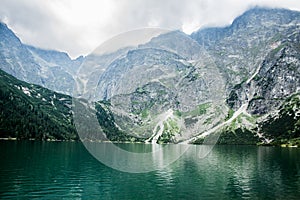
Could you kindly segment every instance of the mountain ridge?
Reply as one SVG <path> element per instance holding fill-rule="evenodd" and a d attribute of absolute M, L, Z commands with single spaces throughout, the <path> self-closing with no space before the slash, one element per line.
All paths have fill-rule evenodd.
<path fill-rule="evenodd" d="M 92 102 L 97 102 L 106 109 L 100 111 L 114 120 L 110 125 L 116 128 L 105 130 L 113 130 L 121 134 L 129 133 L 148 142 L 178 143 L 186 141 L 194 143 L 201 143 L 207 136 L 220 133 L 220 143 L 233 142 L 245 144 L 266 143 L 281 144 L 299 137 L 299 107 L 298 103 L 300 88 L 299 65 L 300 12 L 283 9 L 254 8 L 235 19 L 231 25 L 224 27 L 201 29 L 189 35 L 176 31 L 163 34 L 152 38 L 148 43 L 139 45 L 135 47 L 125 48 L 106 55 L 97 55 L 91 54 L 78 62 L 83 62 L 78 72 L 74 70 L 70 70 L 70 66 L 60 58 L 56 58 L 51 52 L 27 46 L 20 46 L 30 51 L 38 70 L 45 70 L 44 76 L 48 74 L 47 68 L 55 71 L 54 77 L 59 79 L 70 75 L 67 81 L 62 82 L 58 80 L 44 77 L 45 85 L 56 90 L 67 82 L 68 86 L 62 89 L 66 92 L 76 81 L 83 90 L 73 93 L 74 97 L 85 98 Z M 272 134 L 270 124 L 275 128 L 278 124 L 287 124 L 286 134 L 280 133 Z M 50 81 L 56 81 L 57 89 Z M 53 68 L 52 62 L 59 64 Z M 271 120 L 273 116 L 281 120 Z M 294 117 L 292 121 L 287 113 Z M 123 137 L 113 136 L 117 140 Z M 58 53 L 57 55 L 64 57 L 65 55 Z M 291 123 L 286 123 L 289 118 Z M 74 80 L 75 71 L 77 75 Z"/>
<path fill-rule="evenodd" d="M 27 45 L 23 44 L 19 38 L 2 22 L 0 25 L 0 68 L 6 72 L 16 77 L 21 80 L 31 83 L 40 85 L 53 90 L 67 94 L 71 94 L 74 86 L 74 76 L 78 68 L 82 62 L 82 57 L 72 61 L 66 53 L 53 50 L 45 50 Z"/>

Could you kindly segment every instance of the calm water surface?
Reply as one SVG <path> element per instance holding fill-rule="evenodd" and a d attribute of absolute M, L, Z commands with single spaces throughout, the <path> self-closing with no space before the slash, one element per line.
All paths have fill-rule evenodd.
<path fill-rule="evenodd" d="M 194 155 L 199 147 L 194 146 L 178 160 L 166 168 L 148 173 L 134 174 L 117 171 L 102 164 L 89 154 L 83 145 L 78 142 L 72 142 L 0 141 L 0 163 L 0 199 L 122 199 L 300 199 L 300 149 L 294 148 L 263 147 L 249 146 L 215 146 L 210 154 L 203 160 Z M 150 149 L 146 144 L 119 144 L 123 149 Z"/>

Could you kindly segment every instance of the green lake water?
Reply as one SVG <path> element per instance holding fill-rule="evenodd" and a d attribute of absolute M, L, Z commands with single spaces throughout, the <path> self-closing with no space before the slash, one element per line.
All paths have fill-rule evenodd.
<path fill-rule="evenodd" d="M 121 172 L 106 166 L 94 158 L 80 142 L 48 142 L 26 141 L 0 141 L 0 163 L 0 199 L 300 199 L 300 148 L 263 147 L 249 146 L 215 146 L 205 158 L 201 159 L 196 156 L 199 146 L 193 146 L 175 162 L 164 168 L 146 173 L 131 173 Z M 141 149 L 151 151 L 151 144 L 118 144 L 123 149 Z"/>

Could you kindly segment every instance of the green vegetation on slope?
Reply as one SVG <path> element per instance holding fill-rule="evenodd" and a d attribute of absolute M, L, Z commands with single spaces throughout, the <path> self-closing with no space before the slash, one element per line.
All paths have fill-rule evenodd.
<path fill-rule="evenodd" d="M 159 143 L 166 143 L 175 142 L 172 139 L 175 135 L 180 133 L 180 128 L 175 120 L 171 119 L 169 119 L 165 122 L 164 123 L 164 129 L 162 134 L 158 139 Z"/>
<path fill-rule="evenodd" d="M 73 100 L 69 96 L 57 93 L 39 86 L 26 83 L 15 78 L 0 70 L 0 138 L 11 137 L 21 139 L 33 139 L 44 140 L 48 139 L 69 140 L 73 139 L 74 140 L 78 139 L 74 125 L 72 120 L 70 108 Z"/>
<path fill-rule="evenodd" d="M 54 92 L 40 86 L 31 84 L 21 81 L 6 73 L 0 70 L 0 138 L 34 139 L 39 140 L 78 140 L 79 138 L 73 121 L 72 112 L 72 97 Z M 96 113 L 98 121 L 107 138 L 112 141 L 142 141 L 142 139 L 136 138 L 121 131 L 115 126 L 113 116 L 108 108 L 106 109 L 108 102 L 98 102 L 96 105 L 97 113 Z M 98 132 L 94 128 L 89 126 L 88 120 L 87 123 L 81 124 L 81 129 L 85 131 L 84 139 L 99 139 L 103 134 Z M 83 103 L 82 105 L 78 99 L 76 106 L 83 107 L 80 109 L 85 109 Z M 82 116 L 86 118 L 88 116 Z M 103 137 L 101 139 L 106 140 Z"/>
<path fill-rule="evenodd" d="M 0 138 L 34 139 L 41 140 L 53 139 L 60 140 L 75 140 L 79 139 L 73 121 L 71 109 L 73 99 L 69 96 L 57 93 L 39 86 L 20 81 L 4 72 L 0 70 Z M 264 121 L 259 124 L 259 132 L 263 134 L 266 138 L 273 139 L 272 145 L 288 144 L 295 145 L 300 145 L 300 113 L 299 115 L 300 102 L 299 93 L 287 99 L 284 104 L 280 107 L 279 112 L 276 116 L 271 115 Z M 115 119 L 109 108 L 109 102 L 96 102 L 96 113 L 98 121 L 107 138 L 112 141 L 127 141 L 134 142 L 143 140 L 122 131 L 115 125 Z M 255 144 L 260 141 L 256 135 L 257 130 L 251 130 L 238 125 L 243 123 L 242 118 L 238 117 L 231 125 L 223 130 L 219 139 L 218 144 Z M 172 137 L 179 132 L 176 122 L 168 121 L 168 125 L 165 124 L 165 129 L 158 141 L 165 143 L 172 142 Z M 202 104 L 195 111 L 188 114 L 206 114 L 206 110 L 209 108 L 210 104 Z M 229 110 L 227 119 L 232 116 L 234 110 Z M 179 111 L 174 114 L 178 116 L 186 115 L 186 113 L 180 113 Z M 246 119 L 253 124 L 255 124 L 255 120 Z M 203 143 L 202 139 L 194 143 Z M 146 109 L 143 115 L 147 116 Z M 95 132 L 95 130 L 90 131 Z"/>
<path fill-rule="evenodd" d="M 111 141 L 120 141 L 139 142 L 144 141 L 144 139 L 138 138 L 130 135 L 118 129 L 115 124 L 115 120 L 113 115 L 109 108 L 110 103 L 106 101 L 100 101 L 95 104 L 95 107 L 97 111 L 96 113 L 99 124 L 101 127 L 106 136 L 106 138 L 110 140 Z"/>
<path fill-rule="evenodd" d="M 294 144 L 300 145 L 300 95 L 296 94 L 287 99 L 285 103 L 281 107 L 279 112 L 277 116 L 269 116 L 266 121 L 259 124 L 260 130 L 264 133 L 265 137 L 274 138 L 272 144 L 276 145 L 283 144 L 293 143 Z"/>
<path fill-rule="evenodd" d="M 227 129 L 222 132 L 217 143 L 218 144 L 232 144 L 249 145 L 256 145 L 259 141 L 258 135 L 257 137 L 254 132 L 250 130 L 241 128 L 238 128 L 234 130 Z"/>

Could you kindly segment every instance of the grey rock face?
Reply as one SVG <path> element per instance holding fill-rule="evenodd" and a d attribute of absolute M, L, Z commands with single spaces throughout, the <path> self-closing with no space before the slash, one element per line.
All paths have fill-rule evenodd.
<path fill-rule="evenodd" d="M 256 8 L 248 11 L 233 21 L 233 22 L 230 26 L 222 28 L 211 28 L 200 30 L 192 34 L 191 37 L 198 41 L 200 45 L 206 48 L 214 58 L 217 65 L 226 75 L 228 86 L 231 87 L 241 82 L 251 76 L 259 66 L 267 55 L 272 49 L 276 40 L 285 36 L 288 30 L 297 27 L 300 22 L 300 13 L 282 9 L 272 9 Z"/>
<path fill-rule="evenodd" d="M 146 138 L 159 131 L 155 128 L 162 120 L 166 120 L 165 124 L 170 124 L 168 129 L 177 130 L 175 127 L 170 127 L 172 124 L 182 128 L 182 133 L 168 138 L 174 142 L 181 138 L 188 138 L 191 134 L 195 135 L 203 123 L 213 115 L 205 115 L 201 112 L 214 113 L 220 115 L 215 117 L 218 120 L 211 120 L 210 124 L 202 127 L 209 128 L 219 122 L 225 114 L 226 107 L 223 101 L 225 98 L 225 84 L 224 79 L 219 69 L 205 49 L 201 47 L 198 43 L 183 33 L 177 31 L 167 33 L 154 38 L 147 43 L 135 47 L 122 49 L 114 53 L 99 55 L 90 55 L 86 59 L 80 70 L 80 74 L 81 82 L 86 84 L 84 88 L 93 92 L 89 94 L 82 94 L 86 97 L 94 101 L 101 100 L 110 101 L 111 106 L 110 108 L 114 116 L 116 124 L 122 131 Z M 209 104 L 205 110 L 201 111 L 200 105 Z"/>
<path fill-rule="evenodd" d="M 260 69 L 251 82 L 237 85 L 235 89 L 231 91 L 230 98 L 234 103 L 233 107 L 239 107 L 244 101 L 249 100 L 250 102 L 248 110 L 251 114 L 257 114 L 259 115 L 266 114 L 274 110 L 278 109 L 284 100 L 293 94 L 300 92 L 300 65 L 299 38 L 300 34 L 296 31 L 300 29 L 295 28 L 295 29 L 288 30 L 286 36 L 275 42 L 276 46 L 273 47 L 262 63 Z M 251 89 L 252 94 L 248 93 Z"/>
<path fill-rule="evenodd" d="M 240 130 L 247 129 L 256 130 L 256 123 L 263 119 L 263 115 L 269 114 L 277 110 L 289 96 L 299 92 L 300 85 L 299 68 L 299 35 L 300 13 L 286 10 L 255 8 L 238 17 L 230 26 L 223 28 L 213 28 L 201 30 L 192 34 L 190 38 L 180 32 L 172 32 L 155 37 L 151 41 L 136 48 L 128 49 L 120 56 L 105 66 L 98 79 L 95 89 L 96 99 L 111 100 L 111 108 L 116 118 L 116 123 L 121 129 L 141 135 L 146 132 L 159 132 L 154 129 L 161 118 L 157 117 L 163 113 L 175 122 L 181 130 L 179 134 L 168 135 L 168 129 L 175 129 L 167 121 L 160 139 L 167 138 L 173 142 L 184 140 L 203 133 L 209 129 L 227 120 L 226 115 L 230 108 L 237 112 L 235 117 L 239 119 L 241 125 L 233 126 Z M 178 116 L 170 115 L 169 110 L 177 111 Z M 158 97 L 158 93 L 165 94 Z M 231 123 L 224 123 L 227 127 Z M 237 122 L 232 119 L 232 124 Z M 128 130 L 128 124 L 132 125 Z"/>
<path fill-rule="evenodd" d="M 75 75 L 78 68 L 81 64 L 83 58 L 79 58 L 75 60 L 71 60 L 69 56 L 65 53 L 51 50 L 45 50 L 26 45 L 25 46 L 5 24 L 0 23 L 0 64 L 1 69 L 21 80 L 32 83 L 41 85 L 52 90 L 68 94 L 72 93 L 74 82 L 73 76 Z"/>

